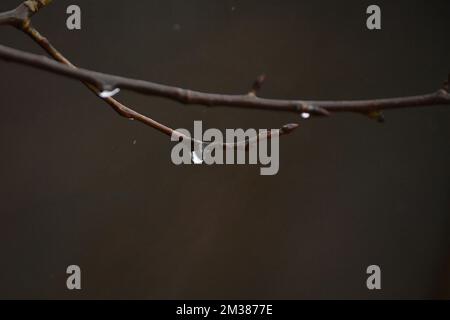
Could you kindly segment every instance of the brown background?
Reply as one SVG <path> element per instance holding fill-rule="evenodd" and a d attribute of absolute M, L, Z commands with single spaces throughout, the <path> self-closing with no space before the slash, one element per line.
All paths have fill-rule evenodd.
<path fill-rule="evenodd" d="M 331 119 L 315 119 L 304 122 L 298 132 L 281 140 L 280 171 L 276 177 L 261 177 L 257 166 L 174 166 L 169 159 L 172 146 L 168 138 L 140 124 L 122 119 L 77 82 L 21 66 L 0 62 L 0 298 L 275 298 L 450 298 L 450 151 L 450 110 L 447 106 L 387 112 L 384 126 L 356 115 L 339 114 Z M 383 31 L 370 32 L 365 28 L 366 10 L 371 1 L 244 1 L 233 0 L 85 1 L 58 1 L 34 18 L 34 23 L 73 63 L 87 68 L 206 91 L 233 93 L 246 92 L 256 76 L 263 72 L 269 76 L 261 95 L 276 98 L 334 99 L 386 97 L 419 94 L 436 90 L 450 71 L 450 1 L 376 1 L 382 7 Z M 173 127 L 192 128 L 194 120 L 203 120 L 206 127 L 231 128 L 274 128 L 299 119 L 293 114 L 182 106 L 169 101 L 123 92 L 118 97 L 135 108 Z M 42 52 L 34 43 L 13 28 L 0 28 L 0 43 L 36 53 Z M 82 291 L 72 293 L 65 288 L 66 266 L 77 263 L 82 269 Z M 382 291 L 375 292 L 365 289 L 366 266 L 377 263 L 382 269 Z M 65 26 L 66 6 L 75 3 L 82 7 L 82 31 L 68 31 Z M 18 0 L 1 0 L 1 11 L 17 6 Z"/>

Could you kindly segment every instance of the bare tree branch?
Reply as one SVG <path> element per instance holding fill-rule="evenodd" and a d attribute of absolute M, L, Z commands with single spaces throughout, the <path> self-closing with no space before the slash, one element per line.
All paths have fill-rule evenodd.
<path fill-rule="evenodd" d="M 259 98 L 257 94 L 266 77 L 261 75 L 255 82 L 249 94 L 234 95 L 207 93 L 174 87 L 151 82 L 102 73 L 90 70 L 77 68 L 52 46 L 48 40 L 40 35 L 38 31 L 31 26 L 30 17 L 40 9 L 49 4 L 52 0 L 27 0 L 14 10 L 0 14 L 0 25 L 12 25 L 25 32 L 53 57 L 57 62 L 50 60 L 44 56 L 36 55 L 0 45 L 0 59 L 17 63 L 23 64 L 82 81 L 96 94 L 102 96 L 107 103 L 122 116 L 131 119 L 135 119 L 156 129 L 168 135 L 172 135 L 175 131 L 127 107 L 108 95 L 112 91 L 119 89 L 126 89 L 144 94 L 166 98 L 185 104 L 194 104 L 208 106 L 220 106 L 292 112 L 303 114 L 309 117 L 311 115 L 328 116 L 332 113 L 341 112 L 351 112 L 363 114 L 379 121 L 384 121 L 381 110 L 442 105 L 450 105 L 450 98 L 448 82 L 441 89 L 429 94 L 405 97 L 383 99 L 336 101 L 288 100 Z M 295 124 L 289 124 L 280 129 L 280 135 L 288 134 L 299 126 Z M 248 147 L 249 141 L 235 143 L 231 146 L 244 145 Z M 252 140 L 259 140 L 264 137 L 259 136 Z M 265 138 L 270 138 L 269 134 Z M 229 147 L 225 143 L 224 147 Z M 198 141 L 194 143 L 203 143 Z"/>
<path fill-rule="evenodd" d="M 351 112 L 368 113 L 374 111 L 419 106 L 426 106 L 450 103 L 450 96 L 448 92 L 442 89 L 430 94 L 397 98 L 353 101 L 318 101 L 284 100 L 267 99 L 256 97 L 254 93 L 243 95 L 229 95 L 198 92 L 141 80 L 127 78 L 79 68 L 75 69 L 66 65 L 50 60 L 44 56 L 29 53 L 0 45 L 0 59 L 22 64 L 93 84 L 98 88 L 105 91 L 111 91 L 117 88 L 126 89 L 153 96 L 163 97 L 187 104 L 195 104 L 209 106 L 224 106 L 295 112 L 307 112 L 319 115 L 328 115 L 330 111 L 337 112 Z"/>
<path fill-rule="evenodd" d="M 53 0 L 27 0 L 15 9 L 4 13 L 0 13 L 0 25 L 9 25 L 14 26 L 28 35 L 40 46 L 57 61 L 71 68 L 77 68 L 66 58 L 50 43 L 48 39 L 42 36 L 36 29 L 31 26 L 30 18 L 42 8 L 49 4 Z M 157 130 L 169 136 L 179 137 L 196 145 L 205 145 L 205 142 L 196 140 L 185 136 L 179 132 L 133 110 L 111 97 L 102 97 L 103 100 L 122 116 L 131 120 L 136 120 Z M 234 143 L 225 143 L 219 144 L 225 149 L 234 149 L 243 148 L 247 150 L 251 145 L 263 139 L 271 139 L 270 130 L 268 133 L 255 136 L 255 137 Z M 296 124 L 287 124 L 278 130 L 280 136 L 288 134 L 295 130 L 299 126 Z M 98 96 L 101 96 L 101 92 L 94 84 L 83 82 L 89 89 Z"/>

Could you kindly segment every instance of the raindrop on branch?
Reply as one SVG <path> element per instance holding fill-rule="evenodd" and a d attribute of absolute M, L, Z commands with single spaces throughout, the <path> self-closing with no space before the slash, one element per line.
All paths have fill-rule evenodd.
<path fill-rule="evenodd" d="M 105 90 L 99 93 L 99 96 L 102 98 L 107 98 L 112 97 L 119 93 L 121 89 L 117 88 L 111 91 Z"/>
<path fill-rule="evenodd" d="M 305 119 L 309 119 L 311 117 L 310 113 L 304 112 L 302 113 L 301 114 L 301 118 L 307 120 Z"/>

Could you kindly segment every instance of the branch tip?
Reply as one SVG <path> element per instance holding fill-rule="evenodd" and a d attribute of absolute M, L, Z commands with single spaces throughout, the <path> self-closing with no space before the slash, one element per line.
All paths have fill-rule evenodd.
<path fill-rule="evenodd" d="M 258 76 L 254 83 L 253 83 L 251 91 L 249 93 L 250 96 L 256 96 L 256 95 L 260 90 L 266 79 L 266 75 L 264 74 L 260 74 L 262 75 Z"/>
<path fill-rule="evenodd" d="M 287 124 L 283 126 L 280 130 L 280 134 L 288 134 L 292 132 L 298 128 L 299 126 L 299 124 L 295 123 L 290 123 L 292 124 Z"/>
<path fill-rule="evenodd" d="M 380 111 L 379 110 L 375 110 L 368 113 L 367 112 L 367 116 L 371 119 L 372 119 L 380 123 L 384 123 L 385 122 L 385 118 L 384 114 Z"/>

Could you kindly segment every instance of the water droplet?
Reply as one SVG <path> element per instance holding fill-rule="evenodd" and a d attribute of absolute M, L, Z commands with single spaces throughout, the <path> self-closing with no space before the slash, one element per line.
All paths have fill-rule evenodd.
<path fill-rule="evenodd" d="M 117 88 L 111 91 L 105 90 L 99 93 L 99 96 L 102 98 L 107 98 L 112 97 L 119 93 L 121 89 Z"/>
<path fill-rule="evenodd" d="M 133 145 L 136 145 L 137 144 L 137 140 L 133 140 Z"/>
<path fill-rule="evenodd" d="M 309 119 L 311 115 L 309 114 L 311 113 L 304 112 L 302 113 L 301 114 L 301 118 L 305 119 Z"/>
<path fill-rule="evenodd" d="M 232 6 L 234 7 L 231 7 L 231 11 L 235 11 L 236 7 Z"/>
<path fill-rule="evenodd" d="M 203 162 L 203 161 L 199 155 L 197 151 L 193 151 L 192 154 L 192 160 L 194 164 L 202 164 Z"/>
<path fill-rule="evenodd" d="M 173 26 L 173 30 L 178 32 L 179 31 L 181 30 L 181 26 L 178 24 L 174 24 Z"/>

